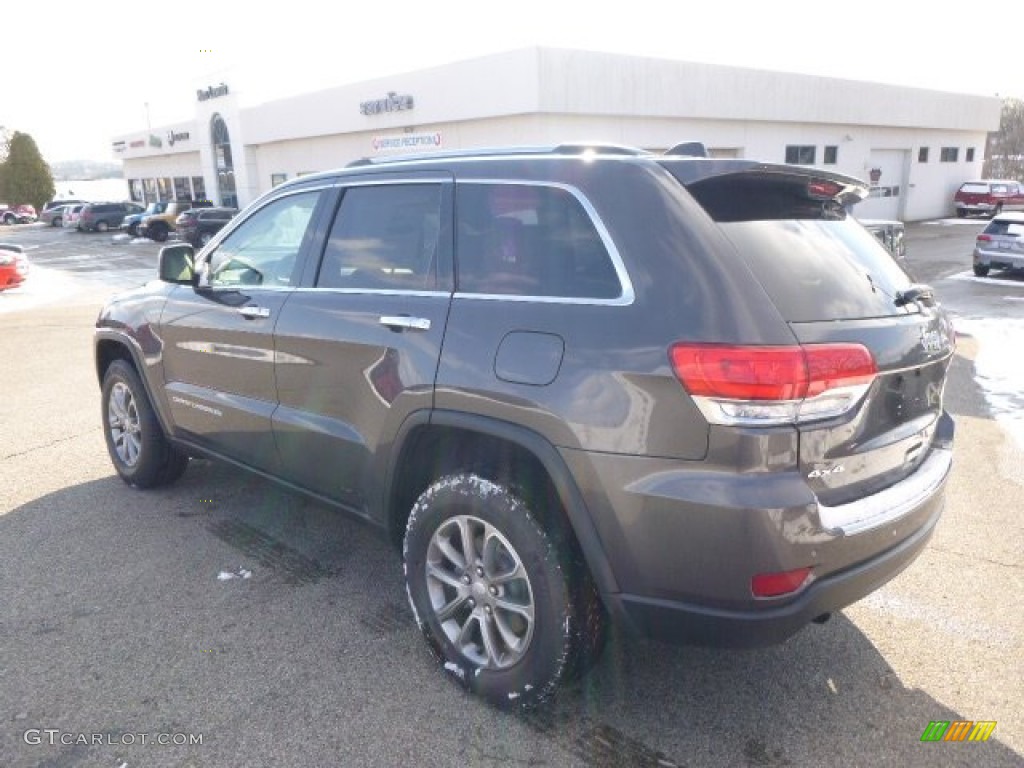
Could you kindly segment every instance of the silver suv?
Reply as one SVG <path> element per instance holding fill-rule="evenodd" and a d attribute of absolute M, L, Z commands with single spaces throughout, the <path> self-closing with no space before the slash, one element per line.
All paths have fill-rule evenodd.
<path fill-rule="evenodd" d="M 1003 213 L 994 217 L 977 237 L 973 257 L 973 270 L 976 276 L 986 276 L 991 269 L 1024 269 L 1024 213 Z"/>
<path fill-rule="evenodd" d="M 914 284 L 885 248 L 846 211 L 868 192 L 858 179 L 814 168 L 656 154 L 610 146 L 567 145 L 369 161 L 279 185 L 232 220 L 203 251 L 177 244 L 161 250 L 158 281 L 106 304 L 96 324 L 95 355 L 107 449 L 124 481 L 148 489 L 179 478 L 192 454 L 221 458 L 323 499 L 387 532 L 400 552 L 410 605 L 441 670 L 496 705 L 532 707 L 597 658 L 607 622 L 669 640 L 734 645 L 774 644 L 876 589 L 912 562 L 924 548 L 942 512 L 954 427 L 943 407 L 944 382 L 953 353 L 952 327 L 927 287 Z"/>

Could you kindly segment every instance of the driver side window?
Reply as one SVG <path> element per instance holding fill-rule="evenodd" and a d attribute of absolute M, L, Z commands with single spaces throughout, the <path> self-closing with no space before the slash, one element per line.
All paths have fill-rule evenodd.
<path fill-rule="evenodd" d="M 275 287 L 286 287 L 294 284 L 294 274 L 297 257 L 309 228 L 313 213 L 320 196 L 320 191 L 307 191 L 277 199 L 253 214 L 228 236 L 211 255 L 209 261 L 209 285 L 214 286 L 230 286 L 237 285 Z"/>

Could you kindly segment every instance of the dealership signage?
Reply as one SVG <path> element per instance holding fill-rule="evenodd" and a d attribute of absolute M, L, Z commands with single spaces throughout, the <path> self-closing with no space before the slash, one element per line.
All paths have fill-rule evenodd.
<path fill-rule="evenodd" d="M 167 132 L 167 139 L 168 145 L 173 147 L 176 142 L 188 141 L 190 138 L 190 132 L 176 132 L 172 130 Z"/>
<path fill-rule="evenodd" d="M 432 132 L 428 133 L 407 133 L 375 136 L 372 141 L 374 152 L 383 152 L 391 150 L 424 149 L 436 149 L 442 146 L 442 136 L 440 132 Z"/>
<path fill-rule="evenodd" d="M 129 146 L 132 148 L 140 148 L 145 146 L 145 140 L 139 139 L 130 142 Z"/>
<path fill-rule="evenodd" d="M 162 148 L 162 140 L 158 136 L 151 134 L 148 140 L 150 146 L 157 148 Z"/>
<path fill-rule="evenodd" d="M 398 94 L 395 92 L 388 92 L 386 98 L 366 101 L 360 103 L 359 108 L 362 115 L 374 115 L 383 113 L 410 110 L 414 107 L 414 100 L 412 95 L 406 94 Z"/>
<path fill-rule="evenodd" d="M 126 142 L 122 140 L 123 141 L 117 141 L 112 143 L 112 147 L 114 152 L 124 152 L 126 148 Z"/>
<path fill-rule="evenodd" d="M 196 91 L 198 101 L 203 102 L 212 99 L 228 95 L 229 89 L 227 85 L 222 83 L 217 86 L 211 86 L 205 89 L 200 89 Z"/>

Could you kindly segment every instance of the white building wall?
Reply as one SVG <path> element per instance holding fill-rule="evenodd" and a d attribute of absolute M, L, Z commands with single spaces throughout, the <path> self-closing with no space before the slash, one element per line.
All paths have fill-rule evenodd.
<path fill-rule="evenodd" d="M 211 198 L 217 193 L 215 160 L 210 145 L 210 118 L 220 112 L 229 126 L 239 202 L 243 206 L 271 187 L 271 174 L 295 175 L 341 167 L 355 159 L 380 154 L 374 139 L 407 136 L 439 137 L 441 150 L 591 140 L 662 149 L 684 140 L 701 140 L 717 154 L 784 163 L 786 145 L 815 145 L 818 165 L 824 164 L 824 146 L 838 146 L 838 162 L 827 168 L 868 180 L 873 169 L 882 170 L 881 187 L 899 187 L 898 198 L 873 199 L 862 207 L 868 214 L 912 220 L 952 214 L 951 196 L 962 181 L 980 175 L 987 131 L 997 128 L 1001 105 L 998 99 L 820 77 L 585 52 L 535 48 L 511 52 L 294 97 L 243 109 L 235 93 L 198 103 L 192 135 L 200 149 L 199 161 Z M 173 156 L 147 146 L 123 152 L 127 177 L 185 175 L 149 165 L 148 159 Z M 360 102 L 387 98 L 389 93 L 413 96 L 413 108 L 362 114 Z M 944 145 L 960 149 L 957 163 L 939 162 Z M 929 163 L 917 162 L 919 147 L 929 146 Z M 966 163 L 966 148 L 975 147 L 975 161 Z"/>

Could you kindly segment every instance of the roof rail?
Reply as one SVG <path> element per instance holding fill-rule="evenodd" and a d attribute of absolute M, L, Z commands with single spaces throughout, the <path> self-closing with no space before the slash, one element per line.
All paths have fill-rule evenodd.
<path fill-rule="evenodd" d="M 558 154 L 581 155 L 585 153 L 638 156 L 650 154 L 648 151 L 634 147 L 600 142 L 573 142 L 550 146 L 520 146 L 443 150 L 432 152 L 388 155 L 379 157 L 366 157 L 349 162 L 345 167 L 352 168 L 412 161 L 423 161 L 480 157 L 492 157 L 508 155 L 551 155 Z"/>
<path fill-rule="evenodd" d="M 699 141 L 684 141 L 675 145 L 664 152 L 665 155 L 695 157 L 708 158 L 709 154 L 703 142 Z"/>

